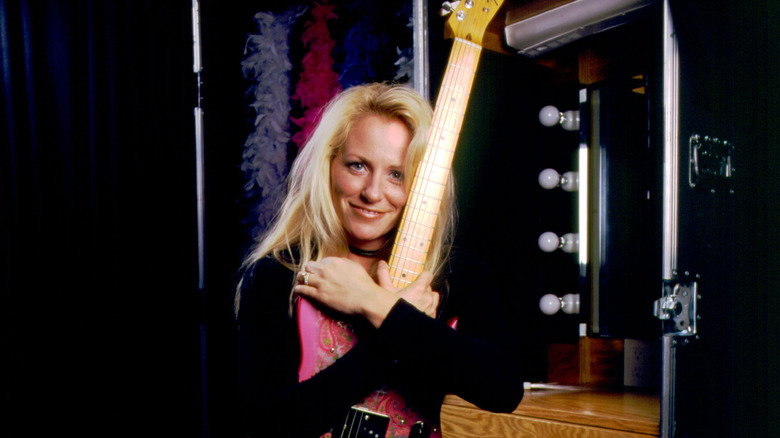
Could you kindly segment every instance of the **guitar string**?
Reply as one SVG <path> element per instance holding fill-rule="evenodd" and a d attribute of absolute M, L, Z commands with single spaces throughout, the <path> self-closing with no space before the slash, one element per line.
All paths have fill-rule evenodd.
<path fill-rule="evenodd" d="M 429 158 L 430 154 L 435 151 L 436 145 L 432 144 L 435 140 L 441 136 L 439 132 L 439 119 L 442 113 L 434 111 L 434 117 L 432 121 L 431 131 L 429 134 L 427 149 L 423 159 Z M 407 211 L 405 215 L 402 231 L 407 229 L 412 226 L 415 222 L 419 222 L 419 218 L 415 214 L 413 202 L 411 205 L 412 209 Z M 399 247 L 396 252 L 404 260 L 409 259 L 408 251 L 403 247 Z M 420 192 L 419 186 L 420 180 L 415 179 L 412 189 L 412 196 Z M 443 83 L 447 85 L 451 70 L 448 65 Z M 437 108 L 442 108 L 441 103 L 445 101 L 443 95 L 440 95 L 437 104 Z M 398 242 L 401 242 L 408 237 L 407 235 L 399 236 Z M 400 277 L 405 279 L 407 276 L 402 274 Z M 451 60 L 453 55 L 450 55 Z M 405 223 L 407 221 L 412 223 Z"/>
<path fill-rule="evenodd" d="M 434 125 L 433 138 L 438 140 L 438 144 L 431 145 L 431 153 L 425 160 L 427 165 L 422 170 L 428 174 L 423 173 L 421 184 L 425 184 L 426 177 L 431 175 L 431 166 L 445 162 L 448 172 L 451 166 L 452 155 L 458 138 L 451 129 L 446 129 L 454 123 L 452 119 L 460 117 L 461 113 L 456 111 L 462 104 L 464 94 L 461 91 L 464 73 L 468 75 L 468 70 L 464 70 L 461 64 L 468 54 L 468 49 L 459 41 L 455 41 L 456 45 L 448 72 L 448 76 L 445 80 L 445 86 L 440 104 L 454 101 L 458 105 L 452 104 L 443 105 L 448 107 L 438 113 Z M 427 210 L 421 209 L 420 205 L 412 204 L 414 209 L 410 218 L 411 222 L 426 224 L 430 221 L 422 221 L 421 216 L 427 214 Z M 430 191 L 417 188 L 418 193 L 426 193 Z M 435 211 L 434 216 L 438 216 L 438 211 Z M 451 135 L 449 139 L 446 134 Z M 420 251 L 417 247 L 413 249 Z M 454 106 L 456 108 L 448 108 Z"/>
<path fill-rule="evenodd" d="M 347 438 L 352 435 L 352 431 L 354 430 L 354 426 L 355 418 L 356 415 L 354 410 L 350 410 L 347 417 L 347 421 L 346 421 L 341 434 L 339 438 L 344 438 L 344 433 L 346 432 L 347 434 Z M 349 427 L 347 427 L 347 422 L 349 425 Z"/>
<path fill-rule="evenodd" d="M 364 414 L 359 411 L 355 413 L 355 415 L 358 419 L 358 423 L 356 428 L 355 429 L 355 435 L 349 434 L 354 437 L 358 437 L 360 434 L 360 432 L 364 417 Z"/>
<path fill-rule="evenodd" d="M 438 106 L 442 110 L 437 112 L 433 122 L 433 130 L 429 144 L 429 152 L 425 157 L 428 162 L 435 162 L 439 161 L 437 156 L 443 146 L 441 145 L 448 114 L 446 102 L 452 99 L 453 92 L 451 87 L 447 87 L 453 80 L 453 75 L 457 80 L 457 70 L 453 70 L 451 66 L 457 63 L 451 60 L 458 57 L 456 47 L 450 60 L 447 72 L 447 76 L 444 81 L 445 86 Z M 413 209 L 409 219 L 414 223 L 423 223 L 420 219 L 421 214 L 417 209 L 418 205 L 412 204 Z M 402 250 L 401 253 L 405 253 L 406 258 L 411 258 L 408 250 Z M 415 186 L 417 192 L 422 193 L 427 191 Z M 416 186 L 422 185 L 423 180 L 416 180 L 421 184 L 416 184 Z M 422 178 L 427 176 L 424 172 Z M 426 171 L 427 167 L 421 170 Z"/>
<path fill-rule="evenodd" d="M 445 85 L 451 84 L 455 80 L 455 87 L 445 87 L 437 105 L 442 108 L 442 104 L 452 100 L 456 93 L 456 88 L 462 79 L 462 72 L 459 65 L 464 57 L 463 54 L 464 46 L 456 39 L 455 45 L 447 73 L 447 76 L 444 81 Z M 439 111 L 433 121 L 434 123 L 432 135 L 429 138 L 438 139 L 440 143 L 443 137 L 443 133 L 449 121 L 450 111 Z M 444 149 L 440 145 L 434 145 L 430 153 L 426 154 L 429 162 L 437 162 L 441 161 L 437 155 Z M 417 210 L 418 206 L 413 204 L 411 214 L 405 215 L 407 219 L 413 223 L 421 223 L 420 218 L 420 212 Z M 404 259 L 411 259 L 409 252 L 411 249 L 400 248 L 399 255 Z M 420 180 L 416 180 L 413 189 L 422 192 L 417 186 Z M 453 148 L 451 147 L 445 150 L 450 156 Z M 432 141 L 429 139 L 429 148 L 431 145 Z M 425 173 L 421 176 L 425 178 Z M 419 274 L 419 272 L 414 271 L 414 273 Z M 426 165 L 426 169 L 430 169 Z"/>
<path fill-rule="evenodd" d="M 432 171 L 431 166 L 442 161 L 447 163 L 447 179 L 451 170 L 452 157 L 460 135 L 446 128 L 454 123 L 460 131 L 470 95 L 461 89 L 470 90 L 479 56 L 480 46 L 466 40 L 463 35 L 468 25 L 461 25 L 453 43 L 453 49 L 443 83 L 442 93 L 437 102 L 437 107 L 443 110 L 435 113 L 431 135 L 429 136 L 428 147 L 432 148 L 430 154 L 426 153 L 424 159 L 429 161 L 421 170 L 428 173 L 420 176 L 427 181 Z M 410 204 L 412 210 L 402 218 L 402 230 L 410 227 L 404 222 L 409 221 L 413 225 L 422 223 L 420 215 L 427 214 L 416 204 Z M 420 251 L 413 244 L 394 248 L 394 258 L 397 254 L 399 259 L 416 261 L 419 259 L 411 256 L 410 251 Z M 449 140 L 449 147 L 445 148 L 439 144 L 433 145 L 434 141 L 441 143 L 446 134 L 451 136 Z M 417 186 L 426 182 L 416 178 L 412 192 L 415 197 L 415 188 L 421 193 L 428 190 L 420 190 Z M 477 11 L 467 15 L 470 25 L 477 19 Z M 434 217 L 434 227 L 441 205 L 439 200 L 437 211 L 433 213 Z M 471 69 L 466 68 L 462 65 L 471 58 Z M 415 270 L 410 271 L 418 276 L 421 271 Z M 398 243 L 402 241 L 405 236 L 399 236 Z M 447 102 L 454 102 L 460 105 L 447 104 Z M 459 123 L 452 121 L 460 117 Z M 432 239 L 425 239 L 429 244 Z M 399 275 L 392 275 L 395 280 Z M 455 112 L 458 108 L 463 112 Z M 444 152 L 448 156 L 441 157 Z M 398 268 L 391 265 L 391 269 Z"/>

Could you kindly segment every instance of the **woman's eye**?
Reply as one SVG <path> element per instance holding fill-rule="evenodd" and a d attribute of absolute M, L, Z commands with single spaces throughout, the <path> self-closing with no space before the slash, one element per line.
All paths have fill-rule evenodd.
<path fill-rule="evenodd" d="M 348 167 L 356 171 L 362 171 L 364 168 L 365 167 L 363 163 L 361 162 L 353 162 L 348 164 Z"/>
<path fill-rule="evenodd" d="M 402 182 L 404 178 L 403 172 L 399 171 L 395 170 L 397 171 L 391 171 L 390 173 L 390 177 L 394 180 L 400 182 Z"/>

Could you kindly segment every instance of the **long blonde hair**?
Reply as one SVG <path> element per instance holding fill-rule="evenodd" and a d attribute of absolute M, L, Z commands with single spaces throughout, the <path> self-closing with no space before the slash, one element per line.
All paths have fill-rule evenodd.
<path fill-rule="evenodd" d="M 413 176 L 422 160 L 427 143 L 427 136 L 432 118 L 432 106 L 408 86 L 376 83 L 352 87 L 337 95 L 325 108 L 317 127 L 293 163 L 287 182 L 287 196 L 273 223 L 244 260 L 242 268 L 246 269 L 259 260 L 270 255 L 294 272 L 310 260 L 319 260 L 327 256 L 346 254 L 348 250 L 347 237 L 332 201 L 330 168 L 332 160 L 339 154 L 356 122 L 366 116 L 375 115 L 401 121 L 410 132 L 411 140 L 407 150 L 404 174 Z M 425 268 L 438 276 L 448 255 L 454 228 L 454 184 L 450 178 L 441 205 L 434 236 L 430 248 Z M 239 306 L 242 282 L 238 283 L 235 298 L 235 311 Z M 408 191 L 414 178 L 409 177 L 405 180 Z"/>

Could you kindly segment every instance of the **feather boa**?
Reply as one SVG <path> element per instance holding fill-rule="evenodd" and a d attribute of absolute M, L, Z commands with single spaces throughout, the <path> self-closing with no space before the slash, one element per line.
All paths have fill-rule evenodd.
<path fill-rule="evenodd" d="M 292 98 L 300 103 L 304 115 L 299 118 L 292 118 L 293 122 L 302 129 L 292 137 L 293 142 L 300 148 L 304 146 L 319 118 L 320 109 L 338 93 L 342 90 L 337 75 L 333 70 L 333 59 L 331 55 L 336 43 L 331 37 L 327 25 L 327 21 L 339 18 L 334 14 L 335 5 L 329 5 L 326 0 L 315 2 L 309 21 L 305 25 L 305 29 L 302 36 L 302 42 L 308 51 L 302 60 L 301 74 L 294 94 Z"/>
<path fill-rule="evenodd" d="M 402 83 L 407 83 L 410 87 L 414 88 L 414 50 L 413 46 L 408 46 L 404 48 L 397 47 L 396 50 L 398 57 L 397 61 L 393 64 L 398 68 L 393 79 L 397 82 Z M 414 34 L 414 21 L 410 12 L 407 19 L 407 26 L 409 34 Z"/>
<path fill-rule="evenodd" d="M 289 116 L 291 111 L 290 94 L 291 89 L 290 71 L 292 67 L 289 57 L 289 42 L 292 25 L 304 12 L 302 8 L 294 8 L 277 15 L 261 12 L 254 16 L 259 32 L 248 37 L 245 49 L 245 57 L 241 64 L 244 77 L 254 81 L 247 92 L 255 97 L 250 106 L 255 111 L 254 130 L 247 138 L 244 145 L 242 169 L 246 178 L 245 190 L 247 196 L 254 205 L 252 213 L 255 219 L 253 235 L 260 233 L 267 227 L 281 203 L 284 195 L 284 184 L 288 170 Z"/>
<path fill-rule="evenodd" d="M 347 17 L 343 20 L 335 13 L 337 6 L 322 0 L 316 1 L 305 24 L 301 40 L 306 51 L 300 63 L 300 77 L 291 96 L 291 75 L 290 44 L 293 26 L 306 10 L 301 5 L 279 14 L 261 12 L 255 15 L 258 32 L 248 37 L 242 68 L 245 77 L 253 81 L 247 92 L 255 97 L 250 106 L 255 112 L 254 130 L 245 141 L 241 168 L 245 175 L 245 194 L 252 207 L 252 218 L 246 221 L 253 225 L 253 236 L 262 233 L 271 222 L 283 199 L 288 166 L 288 146 L 291 141 L 301 149 L 318 121 L 320 109 L 342 89 L 362 83 L 380 81 L 413 82 L 412 32 L 411 2 L 403 0 L 377 3 L 369 0 L 354 0 L 338 10 Z M 300 106 L 302 118 L 291 117 L 292 100 Z M 290 121 L 300 128 L 295 134 L 291 134 Z M 329 23 L 336 31 L 334 40 L 329 29 Z"/>

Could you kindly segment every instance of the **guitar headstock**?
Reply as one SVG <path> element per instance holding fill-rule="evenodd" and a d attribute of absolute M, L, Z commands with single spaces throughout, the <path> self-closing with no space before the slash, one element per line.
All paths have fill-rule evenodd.
<path fill-rule="evenodd" d="M 486 30 L 490 22 L 494 17 L 505 0 L 459 0 L 461 1 L 444 2 L 442 8 L 442 14 L 449 14 L 446 24 L 446 30 L 447 36 L 458 38 L 481 45 Z"/>

